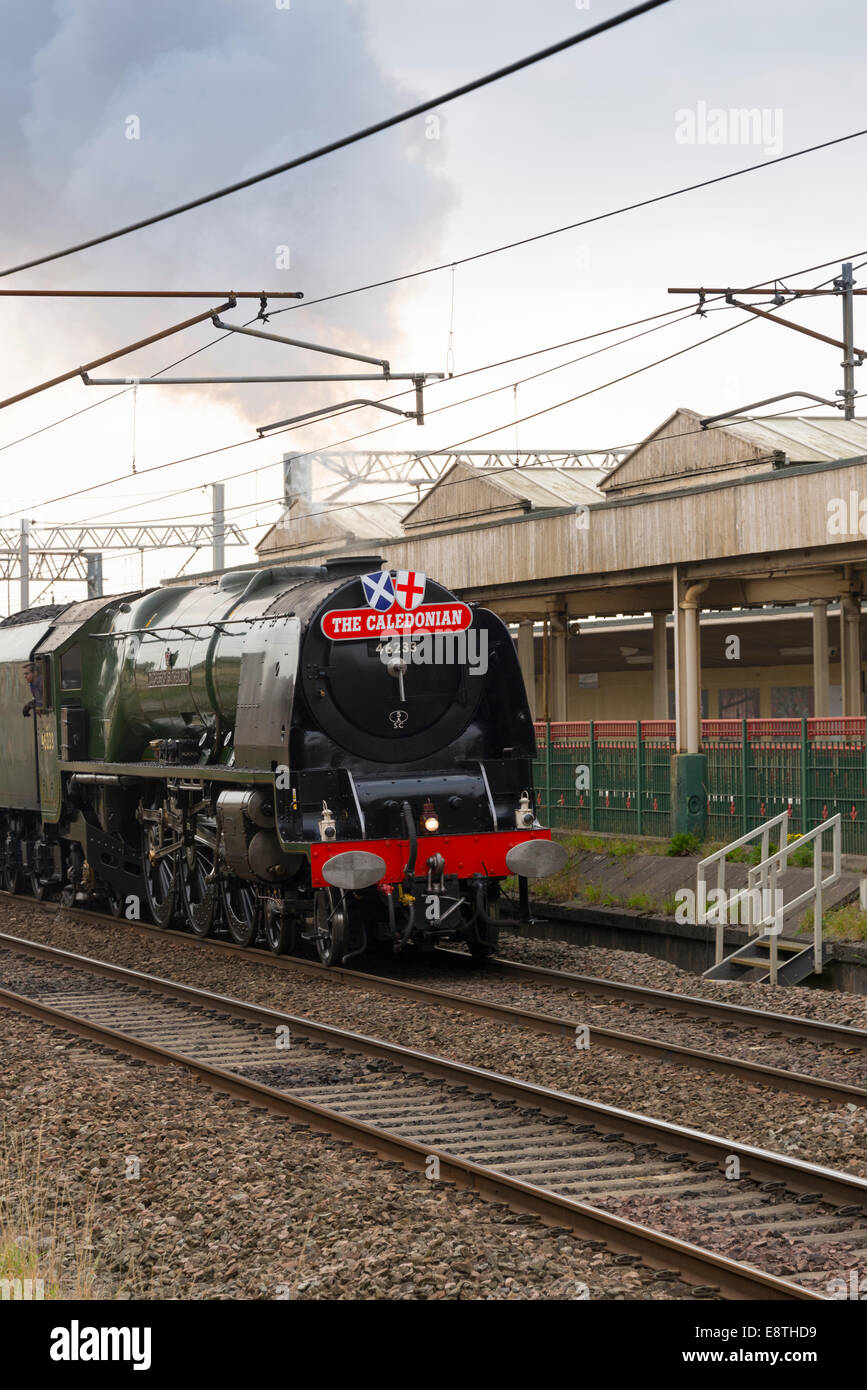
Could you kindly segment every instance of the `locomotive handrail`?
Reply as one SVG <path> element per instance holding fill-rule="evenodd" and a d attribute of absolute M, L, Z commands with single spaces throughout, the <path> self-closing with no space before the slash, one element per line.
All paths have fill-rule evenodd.
<path fill-rule="evenodd" d="M 401 808 L 408 834 L 409 844 L 409 856 L 404 871 L 404 877 L 411 877 L 414 873 L 417 858 L 418 844 L 417 832 L 410 803 L 404 799 Z"/>
<path fill-rule="evenodd" d="M 242 616 L 213 620 L 204 620 L 185 625 L 172 624 L 155 627 L 131 628 L 85 634 L 94 640 L 107 639 L 120 639 L 134 635 L 152 636 L 168 632 L 180 632 L 193 637 L 195 628 L 204 629 L 215 628 L 225 631 L 225 624 L 229 622 L 239 623 L 274 622 L 273 618 L 269 618 L 264 615 L 257 616 Z"/>

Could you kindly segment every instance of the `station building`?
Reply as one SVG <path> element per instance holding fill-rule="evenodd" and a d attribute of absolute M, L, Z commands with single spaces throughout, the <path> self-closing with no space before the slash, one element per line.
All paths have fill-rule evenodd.
<path fill-rule="evenodd" d="M 260 562 L 323 558 L 341 548 L 381 554 L 389 567 L 429 572 L 466 600 L 484 603 L 512 625 L 535 716 L 547 742 L 577 737 L 594 746 L 602 726 L 620 723 L 634 743 L 630 811 L 653 791 L 640 775 L 645 735 L 658 738 L 675 759 L 696 759 L 672 767 L 670 785 L 653 796 L 660 826 L 682 797 L 706 802 L 695 823 L 703 828 L 717 798 L 742 822 L 771 805 L 760 789 L 750 794 L 744 752 L 740 788 L 709 790 L 707 764 L 714 738 L 805 734 L 861 740 L 849 761 L 865 782 L 862 598 L 867 572 L 867 423 L 834 417 L 741 418 L 704 428 L 698 412 L 681 407 L 609 470 L 536 465 L 483 471 L 459 459 L 403 514 L 384 502 L 317 509 L 304 494 L 294 497 L 258 548 Z M 842 787 L 817 780 L 810 793 L 807 754 L 802 747 L 796 788 L 789 772 L 770 800 L 784 804 L 806 825 Z M 860 829 L 867 835 L 867 788 L 851 784 L 846 791 Z M 558 794 L 549 757 L 547 794 L 552 807 L 573 799 L 571 783 Z"/>

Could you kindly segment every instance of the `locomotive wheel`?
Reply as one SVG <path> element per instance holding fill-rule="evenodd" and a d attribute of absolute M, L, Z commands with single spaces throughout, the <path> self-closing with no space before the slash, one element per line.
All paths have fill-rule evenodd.
<path fill-rule="evenodd" d="M 291 953 L 296 948 L 296 934 L 295 923 L 288 906 L 278 899 L 271 897 L 265 899 L 264 910 L 264 933 L 268 947 L 275 954 Z"/>
<path fill-rule="evenodd" d="M 2 881 L 5 891 L 11 894 L 17 894 L 21 891 L 22 881 L 22 876 L 20 868 L 16 867 L 4 868 Z"/>
<path fill-rule="evenodd" d="M 125 902 L 123 895 L 110 885 L 104 885 L 104 889 L 106 904 L 112 917 L 119 919 L 124 915 Z"/>
<path fill-rule="evenodd" d="M 252 884 L 245 883 L 233 876 L 224 879 L 222 885 L 222 899 L 225 916 L 231 937 L 239 945 L 244 947 L 249 946 L 255 941 L 262 919 L 262 912 L 259 897 Z"/>
<path fill-rule="evenodd" d="M 496 921 L 492 923 L 485 923 L 477 919 L 468 941 L 468 947 L 473 960 L 482 961 L 495 954 L 499 943 L 499 927 Z M 485 897 L 485 909 L 489 917 L 496 919 L 500 914 L 500 904 L 498 900 L 493 901 Z"/>
<path fill-rule="evenodd" d="M 218 895 L 217 880 L 211 877 L 214 866 L 214 849 L 202 842 L 198 841 L 180 852 L 179 892 L 185 920 L 191 931 L 200 938 L 206 938 L 213 929 L 217 917 Z"/>
<path fill-rule="evenodd" d="M 35 872 L 29 873 L 29 882 L 31 894 L 35 900 L 41 902 L 47 897 L 49 889 L 49 884 Z"/>
<path fill-rule="evenodd" d="M 345 896 L 330 888 L 317 890 L 314 905 L 314 933 L 316 948 L 320 961 L 327 966 L 340 965 L 346 947 L 347 915 Z"/>
<path fill-rule="evenodd" d="M 149 822 L 143 828 L 142 845 L 142 865 L 147 903 L 152 919 L 157 926 L 167 928 L 171 923 L 176 908 L 178 874 L 177 855 L 167 856 L 151 861 L 151 853 L 163 848 L 159 826 Z"/>

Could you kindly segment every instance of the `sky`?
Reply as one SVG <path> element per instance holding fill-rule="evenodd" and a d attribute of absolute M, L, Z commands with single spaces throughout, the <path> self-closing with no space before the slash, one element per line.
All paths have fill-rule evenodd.
<path fill-rule="evenodd" d="M 248 545 L 228 547 L 227 563 L 242 563 L 280 511 L 282 453 L 336 447 L 408 450 L 550 448 L 600 449 L 637 443 L 680 405 L 711 415 L 789 390 L 832 396 L 841 384 L 840 351 L 729 308 L 675 322 L 618 347 L 636 328 L 483 372 L 474 369 L 696 302 L 668 295 L 669 286 L 753 284 L 842 258 L 867 259 L 865 137 L 451 269 L 452 261 L 860 130 L 866 10 L 850 0 L 820 11 L 803 0 L 673 0 L 659 10 L 400 127 L 213 204 L 67 259 L 0 279 L 1 288 L 238 289 L 303 290 L 305 302 L 438 264 L 447 268 L 400 284 L 293 308 L 269 321 L 268 330 L 389 360 L 395 370 L 475 372 L 428 388 L 423 428 L 369 408 L 235 448 L 261 425 L 363 394 L 390 398 L 399 387 L 367 384 L 86 387 L 79 378 L 0 410 L 0 529 L 17 531 L 22 516 L 36 523 L 208 519 L 210 482 L 225 480 L 228 518 L 242 528 Z M 34 6 L 0 0 L 0 169 L 4 188 L 0 269 L 88 238 L 269 167 L 588 27 L 627 7 L 625 0 L 437 0 L 149 0 L 66 0 Z M 0 299 L 2 399 L 220 303 Z M 223 341 L 209 322 L 95 371 L 94 376 L 148 376 L 200 348 L 182 375 L 273 375 L 347 370 L 346 361 L 234 335 Z M 107 592 L 207 567 L 209 553 L 180 550 L 105 557 Z M 837 338 L 841 306 L 834 298 L 793 305 L 789 317 Z M 82 586 L 56 585 L 30 599 L 82 597 Z M 610 386 L 610 382 L 692 344 L 696 349 Z M 804 287 L 834 275 L 840 264 L 793 280 Z M 15 591 L 0 584 L 0 611 L 18 608 Z M 865 314 L 856 300 L 856 342 L 867 340 Z M 257 312 L 255 302 L 224 317 L 243 324 Z M 395 485 L 380 492 L 402 506 L 413 499 Z M 327 500 L 327 474 L 315 473 L 314 496 Z"/>

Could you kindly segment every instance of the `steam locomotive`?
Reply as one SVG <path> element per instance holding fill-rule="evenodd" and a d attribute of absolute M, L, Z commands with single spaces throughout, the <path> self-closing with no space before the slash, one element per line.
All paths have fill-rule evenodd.
<path fill-rule="evenodd" d="M 565 855 L 535 818 L 532 779 L 534 731 L 513 643 L 503 623 L 486 609 L 468 606 L 424 574 L 383 570 L 377 557 L 339 558 L 322 565 L 229 571 L 213 582 L 169 583 L 149 591 L 26 610 L 0 622 L 0 881 L 7 891 L 57 896 L 65 904 L 106 904 L 115 917 L 148 915 L 160 927 L 184 924 L 198 937 L 225 931 L 242 947 L 263 938 L 275 953 L 313 945 L 324 964 L 336 964 L 380 945 L 395 951 L 463 940 L 476 958 L 493 952 L 502 918 L 501 880 L 517 875 L 521 910 L 526 911 L 528 879 L 557 871 Z"/>

